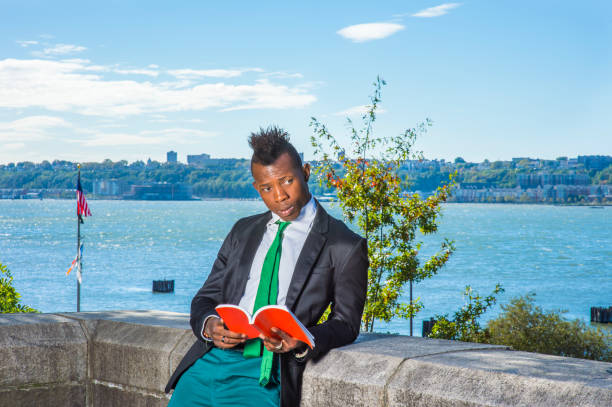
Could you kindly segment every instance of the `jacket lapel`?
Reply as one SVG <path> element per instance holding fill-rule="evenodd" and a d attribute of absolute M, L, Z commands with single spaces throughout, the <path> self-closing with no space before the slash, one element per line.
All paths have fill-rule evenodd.
<path fill-rule="evenodd" d="M 327 233 L 329 220 L 328 214 L 317 200 L 317 212 L 310 232 L 305 242 L 296 264 L 287 295 L 285 303 L 288 308 L 293 310 L 294 305 L 302 290 L 304 285 L 310 274 L 314 265 L 317 260 L 322 249 L 327 239 Z"/>
<path fill-rule="evenodd" d="M 245 289 L 250 272 L 252 263 L 255 255 L 263 237 L 266 227 L 267 222 L 271 219 L 271 213 L 267 212 L 257 219 L 251 228 L 248 228 L 246 232 L 246 242 L 242 249 L 241 256 L 235 278 L 232 280 L 238 283 L 236 289 L 230 291 L 233 298 L 231 298 L 230 303 L 237 304 L 244 294 Z"/>

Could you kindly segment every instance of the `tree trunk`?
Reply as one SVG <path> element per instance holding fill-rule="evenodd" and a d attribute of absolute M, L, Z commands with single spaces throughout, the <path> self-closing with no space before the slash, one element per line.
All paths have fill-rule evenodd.
<path fill-rule="evenodd" d="M 413 282 L 414 281 L 410 280 L 410 286 L 409 284 L 410 290 L 410 305 L 412 311 L 413 293 Z M 410 336 L 413 336 L 413 314 L 411 311 L 410 318 Z"/>

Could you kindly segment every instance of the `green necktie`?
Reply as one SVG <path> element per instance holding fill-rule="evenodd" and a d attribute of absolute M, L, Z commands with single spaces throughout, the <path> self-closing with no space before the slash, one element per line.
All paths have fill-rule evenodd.
<path fill-rule="evenodd" d="M 260 278 L 258 289 L 253 310 L 253 314 L 260 308 L 267 305 L 273 305 L 277 303 L 278 289 L 278 273 L 282 248 L 282 242 L 283 232 L 290 222 L 281 222 L 280 220 L 275 222 L 279 225 L 277 233 L 265 257 Z M 259 384 L 263 387 L 269 383 L 273 364 L 274 354 L 266 349 L 260 339 L 255 339 L 247 342 L 245 345 L 243 354 L 245 358 L 249 358 L 262 356 Z"/>

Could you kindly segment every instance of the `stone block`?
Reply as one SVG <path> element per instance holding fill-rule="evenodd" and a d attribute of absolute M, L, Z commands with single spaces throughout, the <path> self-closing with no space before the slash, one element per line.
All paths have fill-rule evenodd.
<path fill-rule="evenodd" d="M 53 315 L 37 314 L 10 314 L 0 317 L 0 380 L 0 389 L 12 386 L 33 385 L 44 385 L 50 383 L 84 383 L 87 378 L 87 340 L 79 323 L 75 321 Z"/>
<path fill-rule="evenodd" d="M 175 346 L 185 335 L 185 330 L 160 326 L 143 325 L 109 320 L 99 320 L 92 338 L 92 345 L 90 361 L 91 365 L 92 379 L 127 386 L 131 386 L 154 392 L 162 392 L 169 377 L 170 367 L 170 355 Z"/>
<path fill-rule="evenodd" d="M 386 384 L 403 359 L 398 357 L 383 355 L 367 355 L 363 353 L 344 350 L 332 350 L 322 359 L 318 362 L 309 362 L 303 376 L 302 398 L 301 407 L 327 406 L 332 407 L 339 406 L 371 406 L 384 405 L 385 389 Z"/>
<path fill-rule="evenodd" d="M 125 388 L 121 386 L 109 386 L 99 383 L 95 383 L 91 386 L 92 390 L 92 402 L 89 406 L 96 407 L 115 407 L 119 406 L 140 407 L 167 407 L 169 400 L 164 394 L 153 394 L 139 391 L 136 389 Z"/>
<path fill-rule="evenodd" d="M 572 406 L 612 406 L 612 374 L 608 372 L 612 365 L 608 363 L 523 352 L 495 350 L 481 350 L 433 355 L 406 360 L 401 366 L 388 385 L 388 406 L 553 406 L 557 407 Z"/>
<path fill-rule="evenodd" d="M 86 407 L 86 397 L 85 386 L 80 383 L 74 383 L 72 384 L 53 384 L 22 388 L 7 388 L 0 390 L 0 407 L 17 407 L 21 406 L 28 407 L 38 406 L 42 407 L 53 406 L 82 407 Z"/>
<path fill-rule="evenodd" d="M 197 340 L 194 335 L 191 329 L 184 331 L 183 336 L 179 339 L 171 353 L 169 359 L 168 374 L 167 378 L 168 380 L 176 368 L 187 352 L 191 347 Z"/>

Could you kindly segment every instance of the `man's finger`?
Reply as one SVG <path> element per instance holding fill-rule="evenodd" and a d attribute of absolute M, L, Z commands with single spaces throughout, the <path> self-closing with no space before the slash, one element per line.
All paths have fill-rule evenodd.
<path fill-rule="evenodd" d="M 271 330 L 274 334 L 278 336 L 283 340 L 288 341 L 292 339 L 293 339 L 290 335 L 283 331 L 275 327 L 271 328 Z"/>
<path fill-rule="evenodd" d="M 242 341 L 246 339 L 246 335 L 239 333 L 226 329 L 225 325 L 222 319 L 219 320 L 215 326 L 213 332 L 215 334 L 221 338 L 225 336 L 226 338 L 230 338 L 234 339 L 238 341 Z"/>
<path fill-rule="evenodd" d="M 227 336 L 226 337 L 238 340 L 242 340 L 246 338 L 246 335 L 245 335 L 241 333 L 235 332 L 225 329 L 224 329 L 219 333 L 223 336 Z"/>
<path fill-rule="evenodd" d="M 284 343 L 281 341 L 276 341 L 274 342 L 268 339 L 264 341 L 264 344 L 267 350 L 277 353 L 282 353 L 286 352 L 286 350 L 284 346 L 280 345 Z"/>
<path fill-rule="evenodd" d="M 297 344 L 298 340 L 287 333 L 277 328 L 271 328 L 272 332 L 276 335 L 280 337 L 282 341 L 283 341 L 290 346 L 293 347 Z"/>

